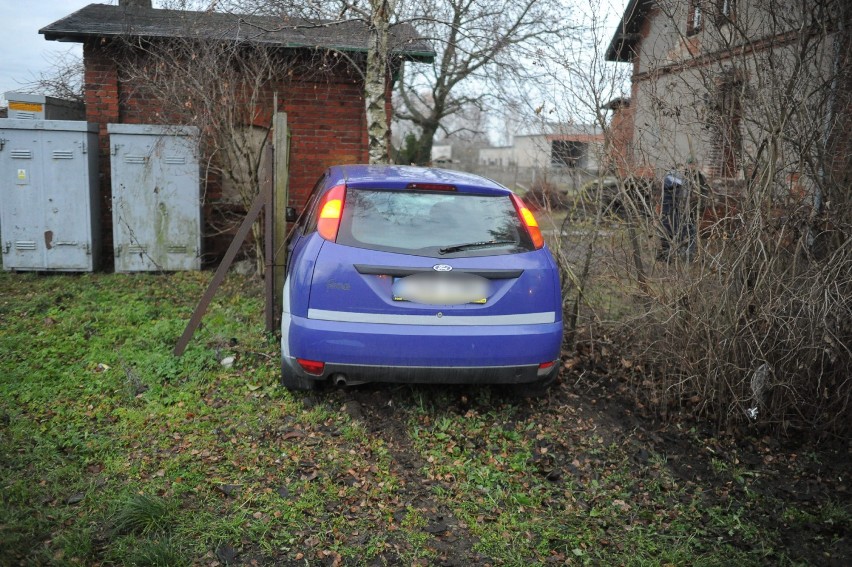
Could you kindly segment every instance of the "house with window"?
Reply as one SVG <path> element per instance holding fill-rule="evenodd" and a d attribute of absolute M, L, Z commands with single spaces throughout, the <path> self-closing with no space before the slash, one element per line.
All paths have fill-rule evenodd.
<path fill-rule="evenodd" d="M 286 111 L 290 144 L 289 161 L 290 205 L 301 208 L 320 174 L 332 164 L 368 162 L 368 151 L 364 93 L 364 72 L 369 41 L 368 25 L 359 20 L 311 21 L 289 18 L 203 11 L 183 11 L 152 8 L 151 0 L 119 0 L 118 5 L 91 4 L 39 30 L 48 41 L 83 43 L 86 121 L 99 124 L 100 162 L 104 247 L 107 258 L 111 252 L 110 144 L 106 124 L 186 124 L 200 127 L 203 133 L 210 123 L 194 125 L 192 111 L 205 96 L 233 98 L 222 105 L 223 112 L 233 112 L 243 123 L 233 124 L 235 137 L 262 142 L 267 136 L 275 111 Z M 236 216 L 234 196 L 229 194 L 226 176 L 211 169 L 202 175 L 206 251 L 223 251 L 230 239 L 215 222 L 225 215 Z M 210 84 L 232 82 L 231 90 L 210 93 L 174 88 L 175 97 L 168 97 L 170 84 L 152 82 L 147 78 L 169 66 L 170 58 L 181 61 L 189 71 L 216 50 L 228 54 L 220 71 L 213 67 L 206 74 Z M 387 93 L 392 89 L 394 76 L 404 62 L 431 61 L 435 54 L 430 44 L 419 37 L 413 27 L 407 24 L 392 27 L 390 67 L 387 73 Z M 244 149 L 211 144 L 201 162 L 207 164 Z M 271 62 L 259 72 L 252 72 L 262 58 Z M 177 74 L 173 83 L 197 80 Z M 237 181 L 245 172 L 230 172 Z M 386 111 L 391 114 L 390 95 Z M 182 112 L 174 112 L 176 101 Z"/>
<path fill-rule="evenodd" d="M 592 125 L 549 124 L 542 131 L 523 131 L 512 136 L 512 145 L 501 147 L 487 147 L 479 149 L 479 171 L 511 187 L 519 184 L 523 187 L 527 187 L 539 179 L 545 179 L 567 190 L 578 187 L 584 181 L 597 175 L 603 164 L 604 150 L 604 136 L 601 129 Z"/>
<path fill-rule="evenodd" d="M 852 57 L 850 3 L 844 0 L 816 0 L 808 3 L 795 0 L 630 0 L 605 54 L 609 61 L 632 64 L 631 95 L 612 102 L 620 133 L 611 141 L 619 172 L 659 177 L 667 170 L 692 161 L 711 179 L 732 186 L 746 186 L 757 170 L 769 172 L 778 183 L 792 190 L 806 179 L 819 186 L 848 179 L 849 164 L 848 151 Z"/>
<path fill-rule="evenodd" d="M 516 134 L 513 139 L 510 163 L 519 167 L 560 170 L 579 170 L 593 173 L 597 171 L 601 160 L 601 146 L 604 138 L 599 128 L 588 125 L 555 125 L 544 133 L 534 132 Z"/>

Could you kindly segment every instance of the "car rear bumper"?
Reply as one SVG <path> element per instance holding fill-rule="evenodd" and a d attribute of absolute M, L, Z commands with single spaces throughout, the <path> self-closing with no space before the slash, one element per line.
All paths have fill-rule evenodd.
<path fill-rule="evenodd" d="M 434 384 L 516 384 L 531 383 L 548 380 L 558 372 L 559 365 L 555 364 L 544 370 L 540 370 L 538 365 L 505 367 L 428 367 L 357 365 L 334 363 L 326 363 L 322 375 L 312 375 L 305 372 L 298 364 L 294 358 L 284 359 L 282 371 L 304 378 L 344 385 L 352 385 L 370 382 L 411 383 Z"/>
<path fill-rule="evenodd" d="M 282 370 L 304 378 L 326 379 L 336 374 L 346 375 L 347 382 L 487 383 L 528 383 L 546 379 L 559 365 L 540 371 L 539 364 L 558 360 L 562 339 L 562 320 L 544 324 L 461 326 L 402 325 L 314 320 L 290 315 L 282 327 Z M 296 362 L 296 357 L 326 363 L 322 376 L 308 375 Z"/>

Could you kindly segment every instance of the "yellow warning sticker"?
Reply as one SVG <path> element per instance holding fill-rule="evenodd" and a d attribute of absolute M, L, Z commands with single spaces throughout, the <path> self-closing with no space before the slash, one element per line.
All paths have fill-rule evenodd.
<path fill-rule="evenodd" d="M 41 112 L 43 109 L 43 104 L 39 103 L 33 103 L 14 101 L 10 101 L 8 104 L 9 110 L 14 110 L 32 112 Z"/>

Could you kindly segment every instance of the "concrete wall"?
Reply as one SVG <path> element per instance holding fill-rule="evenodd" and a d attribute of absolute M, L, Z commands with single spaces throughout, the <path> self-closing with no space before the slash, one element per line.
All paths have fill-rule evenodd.
<path fill-rule="evenodd" d="M 520 168 L 555 169 L 562 167 L 571 168 L 567 166 L 553 165 L 552 160 L 554 142 L 576 142 L 584 146 L 582 155 L 575 165 L 580 168 L 594 171 L 599 169 L 604 160 L 604 138 L 602 134 L 540 134 L 536 135 L 518 135 L 513 138 L 513 146 L 493 148 L 480 148 L 479 153 L 479 164 L 486 165 L 515 166 Z"/>
<path fill-rule="evenodd" d="M 479 158 L 478 163 L 483 166 L 507 167 L 514 164 L 514 148 L 508 146 L 506 147 L 493 147 L 481 148 L 479 151 Z"/>

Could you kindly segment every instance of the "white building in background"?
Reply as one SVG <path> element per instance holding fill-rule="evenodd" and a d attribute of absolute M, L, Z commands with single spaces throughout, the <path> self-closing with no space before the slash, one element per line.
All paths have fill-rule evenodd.
<path fill-rule="evenodd" d="M 431 149 L 430 160 L 435 165 L 453 163 L 453 147 L 449 144 L 442 144 L 440 145 L 433 145 Z"/>
<path fill-rule="evenodd" d="M 508 147 L 482 148 L 479 152 L 479 162 L 480 166 L 501 167 L 530 168 L 542 170 L 578 170 L 595 175 L 603 162 L 604 144 L 603 132 L 597 127 L 585 125 L 567 126 L 554 126 L 549 133 L 536 133 L 518 134 L 513 137 L 513 145 Z"/>
<path fill-rule="evenodd" d="M 553 185 L 564 191 L 578 190 L 584 183 L 597 176 L 605 164 L 604 155 L 605 146 L 603 132 L 597 127 L 586 125 L 549 124 L 537 132 L 530 131 L 514 134 L 511 146 L 479 148 L 476 173 L 489 177 L 511 188 L 525 191 L 543 182 Z"/>

